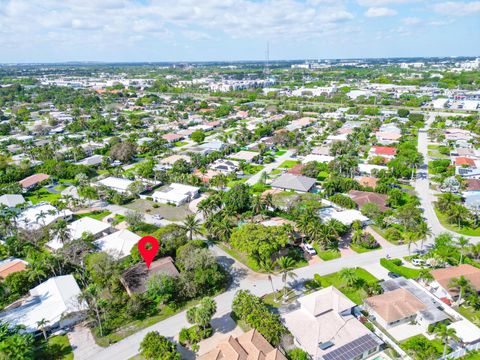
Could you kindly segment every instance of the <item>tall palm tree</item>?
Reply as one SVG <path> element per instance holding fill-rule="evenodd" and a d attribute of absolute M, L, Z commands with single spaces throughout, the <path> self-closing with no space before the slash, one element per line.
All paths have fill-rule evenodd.
<path fill-rule="evenodd" d="M 411 246 L 413 243 L 414 245 L 417 240 L 417 234 L 410 232 L 406 232 L 404 235 L 404 243 L 407 244 L 407 245 L 409 256 L 411 255 Z"/>
<path fill-rule="evenodd" d="M 421 222 L 418 226 L 417 231 L 419 235 L 421 243 L 421 249 L 423 252 L 424 244 L 424 243 L 427 238 L 432 235 L 432 233 L 431 229 L 426 222 Z"/>
<path fill-rule="evenodd" d="M 455 278 L 451 279 L 448 285 L 450 288 L 454 288 L 458 290 L 459 296 L 458 294 L 457 304 L 460 304 L 464 294 L 468 292 L 472 292 L 473 287 L 470 281 L 463 276 L 458 277 L 460 278 Z"/>
<path fill-rule="evenodd" d="M 282 280 L 284 284 L 284 293 L 283 297 L 285 301 L 287 297 L 287 281 L 288 277 L 292 278 L 296 278 L 296 274 L 292 271 L 295 265 L 295 261 L 293 259 L 288 257 L 283 256 L 279 258 L 276 261 L 277 266 L 279 267 L 282 274 Z"/>
<path fill-rule="evenodd" d="M 42 319 L 36 322 L 37 328 L 42 331 L 43 335 L 45 339 L 46 340 L 47 340 L 46 325 L 50 322 L 44 318 L 42 318 Z"/>
<path fill-rule="evenodd" d="M 254 216 L 260 214 L 263 209 L 263 203 L 260 196 L 254 196 L 252 199 L 251 203 L 252 217 L 252 221 Z"/>
<path fill-rule="evenodd" d="M 457 244 L 460 249 L 460 264 L 464 263 L 463 262 L 463 259 L 467 249 L 470 244 L 468 239 L 462 236 L 458 238 L 457 243 Z"/>
<path fill-rule="evenodd" d="M 184 221 L 182 226 L 185 231 L 189 234 L 189 240 L 192 241 L 193 239 L 193 235 L 196 234 L 200 234 L 200 224 L 199 220 L 196 219 L 194 214 L 189 214 L 191 215 L 187 215 Z"/>
<path fill-rule="evenodd" d="M 43 226 L 45 226 L 45 220 L 48 213 L 42 210 L 36 215 L 36 221 L 38 224 L 39 220 L 40 220 Z"/>
<path fill-rule="evenodd" d="M 54 236 L 56 236 L 61 243 L 64 244 L 70 239 L 71 235 L 70 230 L 65 220 L 61 218 L 56 221 L 52 228 Z"/>
<path fill-rule="evenodd" d="M 436 328 L 436 333 L 439 338 L 440 336 L 440 338 L 444 344 L 444 348 L 442 358 L 444 360 L 446 359 L 448 341 L 451 339 L 456 337 L 456 333 L 455 329 L 449 328 L 444 324 L 441 325 Z"/>

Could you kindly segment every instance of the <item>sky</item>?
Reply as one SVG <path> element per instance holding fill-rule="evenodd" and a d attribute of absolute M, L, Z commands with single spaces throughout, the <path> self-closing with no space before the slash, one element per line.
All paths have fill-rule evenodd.
<path fill-rule="evenodd" d="M 134 62 L 153 61 L 213 61 L 264 60 L 268 42 L 271 60 L 396 57 L 437 56 L 480 56 L 480 1 L 410 0 L 0 0 L 0 63 L 25 63 L 77 61 Z"/>

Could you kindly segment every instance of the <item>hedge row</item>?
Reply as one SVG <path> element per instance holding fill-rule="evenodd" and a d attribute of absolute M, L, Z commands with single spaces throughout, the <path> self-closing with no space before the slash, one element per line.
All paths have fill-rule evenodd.
<path fill-rule="evenodd" d="M 385 268 L 390 271 L 409 279 L 415 279 L 419 278 L 421 271 L 416 269 L 409 268 L 396 264 L 401 263 L 401 259 L 392 259 L 390 260 L 385 258 L 381 258 L 383 259 L 380 259 L 380 264 Z"/>

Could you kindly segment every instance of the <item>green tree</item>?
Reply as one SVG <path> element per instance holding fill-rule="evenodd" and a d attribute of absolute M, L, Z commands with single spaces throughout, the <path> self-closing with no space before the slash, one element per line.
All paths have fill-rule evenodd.
<path fill-rule="evenodd" d="M 287 298 L 287 281 L 288 277 L 292 278 L 296 278 L 296 274 L 291 270 L 293 270 L 295 266 L 295 262 L 292 258 L 283 256 L 281 257 L 280 257 L 276 260 L 276 264 L 280 269 L 282 276 L 282 280 L 284 284 L 284 295 L 283 293 L 284 302 Z"/>
<path fill-rule="evenodd" d="M 458 277 L 460 278 L 455 278 L 451 279 L 448 285 L 450 288 L 454 288 L 458 291 L 458 295 L 457 304 L 461 304 L 464 294 L 473 292 L 473 287 L 471 283 L 468 279 L 463 276 Z"/>
<path fill-rule="evenodd" d="M 47 340 L 46 326 L 50 322 L 44 318 L 42 318 L 42 319 L 36 322 L 37 328 L 41 331 L 43 335 L 45 340 Z"/>
<path fill-rule="evenodd" d="M 207 328 L 210 324 L 212 318 L 216 311 L 216 302 L 212 298 L 208 297 L 204 297 L 200 302 L 198 306 L 190 308 L 187 312 L 186 316 L 189 323 L 199 325 L 203 329 Z"/>
<path fill-rule="evenodd" d="M 442 359 L 446 360 L 447 351 L 447 347 L 450 339 L 451 339 L 456 337 L 456 333 L 455 329 L 449 328 L 444 324 L 442 324 L 437 327 L 436 328 L 436 335 L 440 338 L 444 345 Z"/>
<path fill-rule="evenodd" d="M 206 137 L 204 132 L 200 130 L 196 130 L 198 131 L 194 131 L 190 136 L 190 138 L 194 141 L 199 144 L 203 142 L 205 140 L 205 136 Z"/>
<path fill-rule="evenodd" d="M 192 241 L 194 233 L 195 234 L 201 234 L 200 228 L 201 229 L 199 220 L 195 219 L 195 214 L 190 214 L 188 215 L 187 215 L 184 221 L 182 226 L 188 234 L 189 240 Z"/>
<path fill-rule="evenodd" d="M 140 354 L 147 360 L 181 360 L 181 354 L 176 350 L 176 345 L 165 337 L 161 335 L 156 331 L 152 331 L 147 333 L 140 344 Z"/>

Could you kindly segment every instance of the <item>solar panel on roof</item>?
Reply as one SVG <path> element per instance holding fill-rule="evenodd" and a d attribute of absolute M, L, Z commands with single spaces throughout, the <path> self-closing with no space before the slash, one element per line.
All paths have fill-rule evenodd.
<path fill-rule="evenodd" d="M 377 339 L 374 335 L 365 335 L 322 356 L 324 360 L 350 360 L 363 353 L 372 349 L 376 347 L 382 343 L 380 339 Z"/>

